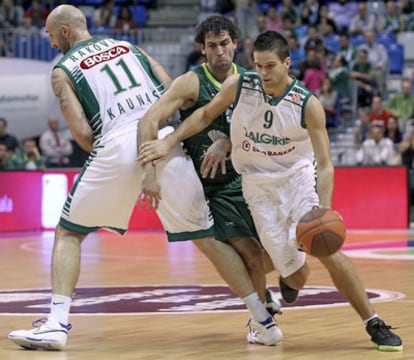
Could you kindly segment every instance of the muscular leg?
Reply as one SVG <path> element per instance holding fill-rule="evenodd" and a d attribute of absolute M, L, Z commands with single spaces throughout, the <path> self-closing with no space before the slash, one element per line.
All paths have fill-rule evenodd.
<path fill-rule="evenodd" d="M 260 300 L 264 303 L 266 302 L 265 295 L 266 286 L 266 282 L 264 268 L 264 252 L 258 241 L 252 237 L 241 237 L 239 238 L 230 238 L 229 241 L 233 248 L 235 249 L 242 259 L 244 263 L 250 278 L 259 296 Z"/>
<path fill-rule="evenodd" d="M 251 281 L 245 265 L 242 259 L 231 246 L 220 241 L 217 241 L 212 238 L 195 239 L 193 242 L 198 248 L 213 264 L 220 275 L 229 286 L 234 293 L 241 298 L 243 298 L 256 291 Z"/>
<path fill-rule="evenodd" d="M 336 287 L 349 302 L 363 320 L 365 320 L 373 316 L 375 313 L 366 293 L 365 289 L 354 266 L 349 258 L 341 252 L 338 252 L 328 257 L 319 258 L 320 262 L 326 267 Z"/>
<path fill-rule="evenodd" d="M 52 261 L 52 293 L 71 297 L 79 277 L 80 269 L 80 245 L 85 236 L 71 232 L 59 226 L 56 229 L 56 230 Z"/>

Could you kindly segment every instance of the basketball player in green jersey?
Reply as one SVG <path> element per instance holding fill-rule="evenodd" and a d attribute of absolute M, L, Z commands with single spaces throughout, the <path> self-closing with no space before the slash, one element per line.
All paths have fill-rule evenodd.
<path fill-rule="evenodd" d="M 253 58 L 257 71 L 246 72 L 241 75 L 232 75 L 223 84 L 218 94 L 207 104 L 185 119 L 175 131 L 163 140 L 141 145 L 139 158 L 144 162 L 156 160 L 168 153 L 171 146 L 201 131 L 212 123 L 219 114 L 230 106 L 234 106 L 231 125 L 232 161 L 237 171 L 242 177 L 243 192 L 252 214 L 263 245 L 271 257 L 275 268 L 291 288 L 298 290 L 304 286 L 309 275 L 309 270 L 304 252 L 298 250 L 295 235 L 296 224 L 305 213 L 316 206 L 330 208 L 332 203 L 334 169 L 330 156 L 330 146 L 325 124 L 325 115 L 320 101 L 301 83 L 289 76 L 290 61 L 288 44 L 285 38 L 277 32 L 268 31 L 259 35 L 254 44 Z M 329 272 L 335 285 L 351 304 L 363 321 L 375 347 L 382 351 L 401 351 L 403 347 L 401 339 L 378 316 L 370 303 L 362 283 L 350 259 L 339 251 L 334 254 L 319 259 Z"/>
<path fill-rule="evenodd" d="M 248 342 L 270 345 L 281 340 L 282 335 L 262 304 L 266 302 L 265 293 L 265 280 L 263 251 L 258 241 L 250 212 L 242 195 L 240 177 L 235 171 L 228 156 L 230 148 L 229 129 L 231 109 L 225 109 L 208 128 L 186 140 L 184 147 L 192 159 L 199 174 L 210 210 L 214 219 L 214 236 L 223 242 L 206 239 L 193 239 L 196 246 L 207 256 L 230 287 L 245 303 L 251 314 L 250 331 L 248 335 Z M 219 90 L 223 81 L 229 76 L 244 70 L 232 62 L 238 38 L 238 28 L 225 16 L 211 16 L 202 22 L 196 30 L 195 41 L 202 45 L 202 51 L 208 61 L 176 79 L 175 79 L 160 104 L 156 103 L 145 116 L 140 124 L 139 143 L 156 138 L 159 124 L 165 121 L 179 109 L 184 118 L 211 100 Z M 152 200 L 151 194 L 158 191 L 157 183 L 151 166 L 146 166 L 148 173 L 143 184 L 143 193 Z M 209 163 L 220 164 L 214 177 L 202 177 L 203 167 Z M 234 252 L 227 242 L 235 249 L 245 264 L 252 282 L 237 269 L 241 268 Z M 168 235 L 169 241 L 186 240 L 192 238 L 175 236 Z M 161 199 L 164 193 L 175 190 L 161 187 Z M 152 204 L 157 207 L 158 199 Z"/>

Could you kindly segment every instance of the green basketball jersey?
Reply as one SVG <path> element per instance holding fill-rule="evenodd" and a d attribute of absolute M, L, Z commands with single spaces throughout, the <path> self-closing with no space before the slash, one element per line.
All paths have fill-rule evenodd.
<path fill-rule="evenodd" d="M 224 113 L 214 120 L 206 129 L 184 141 L 184 144 L 187 152 L 191 157 L 203 185 L 211 185 L 229 183 L 237 175 L 229 156 L 226 162 L 226 174 L 222 174 L 220 167 L 214 179 L 206 178 L 201 178 L 200 170 L 202 161 L 207 150 L 216 139 L 225 136 L 230 138 L 230 124 L 232 112 L 232 106 Z M 198 100 L 194 106 L 188 109 L 180 111 L 182 121 L 199 108 L 210 102 L 213 97 L 217 94 L 222 85 L 212 76 L 205 63 L 192 70 L 197 74 L 200 83 Z M 242 73 L 246 70 L 233 63 L 234 73 Z"/>

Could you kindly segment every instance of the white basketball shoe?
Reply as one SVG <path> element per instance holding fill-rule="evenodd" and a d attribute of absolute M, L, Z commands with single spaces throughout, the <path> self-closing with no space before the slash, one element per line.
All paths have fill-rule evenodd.
<path fill-rule="evenodd" d="M 61 350 L 65 347 L 67 339 L 67 333 L 72 327 L 70 324 L 66 325 L 59 323 L 53 319 L 42 318 L 33 322 L 32 325 L 36 328 L 29 330 L 18 330 L 10 332 L 8 336 L 9 339 L 18 345 L 26 349 Z"/>
<path fill-rule="evenodd" d="M 270 315 L 265 321 L 261 322 L 257 322 L 251 319 L 249 321 L 247 325 L 249 326 L 249 332 L 247 336 L 247 342 L 254 344 L 259 344 L 268 346 L 272 346 L 278 343 L 283 340 L 283 335 L 281 331 L 274 320 Z"/>

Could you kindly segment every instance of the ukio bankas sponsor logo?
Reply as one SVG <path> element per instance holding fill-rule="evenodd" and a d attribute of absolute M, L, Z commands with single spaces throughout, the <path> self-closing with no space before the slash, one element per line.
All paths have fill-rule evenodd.
<path fill-rule="evenodd" d="M 92 287 L 76 288 L 71 309 L 71 314 L 150 314 L 193 313 L 235 311 L 247 311 L 244 303 L 225 286 L 198 285 L 194 286 L 133 286 L 111 287 Z M 48 313 L 51 289 L 26 289 L 24 290 L 8 290 L 0 292 L 0 314 L 39 314 Z M 295 308 L 305 308 L 349 305 L 334 287 L 312 286 L 302 289 L 298 301 L 293 305 L 284 304 L 282 309 Z M 367 290 L 368 296 L 372 302 L 397 300 L 404 297 L 402 293 L 379 290 Z M 276 297 L 280 297 L 279 288 L 271 287 Z"/>

